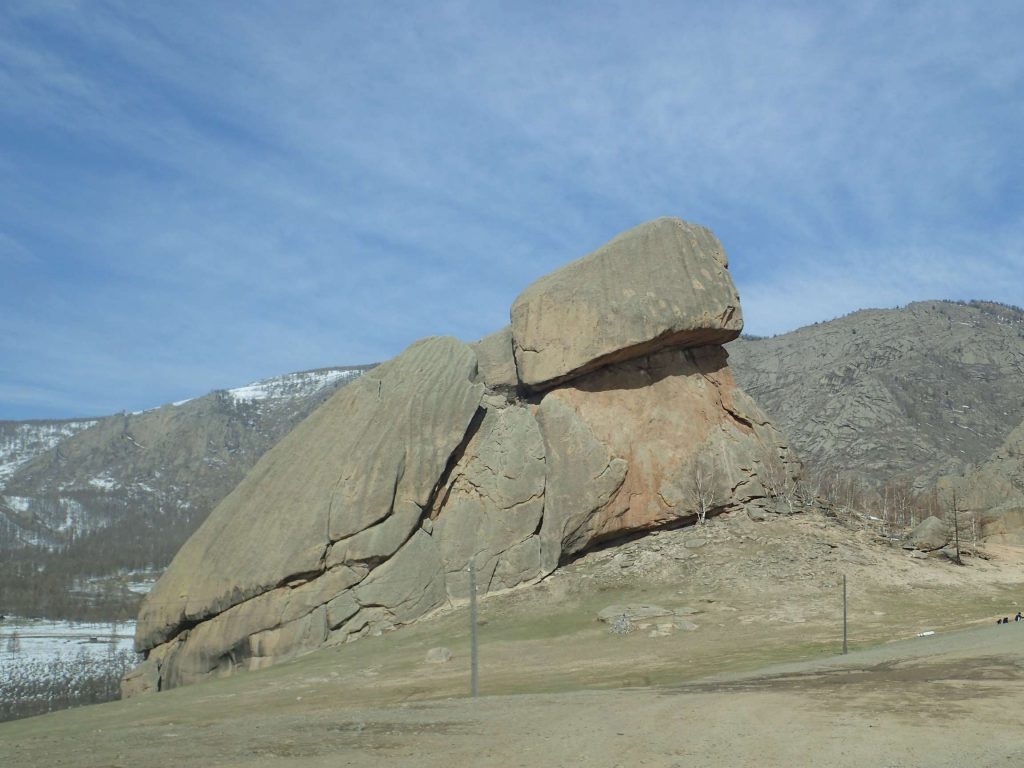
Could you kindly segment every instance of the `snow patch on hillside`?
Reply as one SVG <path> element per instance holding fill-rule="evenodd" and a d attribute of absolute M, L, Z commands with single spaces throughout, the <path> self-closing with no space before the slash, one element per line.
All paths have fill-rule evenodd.
<path fill-rule="evenodd" d="M 32 497 L 6 496 L 0 494 L 0 502 L 12 510 L 22 514 L 31 513 L 31 520 L 26 524 L 17 519 L 0 515 L 0 539 L 6 548 L 29 546 L 43 547 L 51 550 L 66 543 L 68 536 L 92 532 L 105 526 L 106 521 L 90 514 L 79 501 L 64 496 L 48 499 L 44 502 Z"/>
<path fill-rule="evenodd" d="M 260 380 L 241 387 L 227 390 L 227 394 L 236 402 L 254 402 L 272 399 L 292 398 L 309 396 L 337 382 L 358 377 L 362 371 L 329 369 L 297 373 Z"/>
<path fill-rule="evenodd" d="M 79 420 L 62 422 L 25 422 L 0 424 L 0 487 L 21 466 L 37 456 L 51 449 L 63 440 L 96 424 L 97 420 Z"/>
<path fill-rule="evenodd" d="M 32 500 L 30 497 L 8 496 L 4 496 L 3 498 L 6 504 L 12 509 L 18 512 L 24 513 L 28 511 Z"/>
<path fill-rule="evenodd" d="M 134 620 L 117 623 L 84 623 L 13 617 L 7 617 L 0 625 L 0 665 L 18 662 L 47 661 L 55 657 L 72 657 L 83 654 L 102 655 L 121 650 L 132 651 L 135 626 Z M 17 639 L 12 643 L 11 635 L 17 635 Z"/>
<path fill-rule="evenodd" d="M 88 481 L 89 485 L 97 489 L 108 491 L 119 487 L 119 483 L 109 476 L 105 474 L 92 478 Z"/>

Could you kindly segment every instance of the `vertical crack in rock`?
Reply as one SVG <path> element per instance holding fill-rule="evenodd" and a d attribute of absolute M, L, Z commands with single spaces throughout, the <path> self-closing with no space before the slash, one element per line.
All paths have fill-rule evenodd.
<path fill-rule="evenodd" d="M 479 431 L 487 410 L 481 407 L 476 410 L 463 438 L 450 456 L 443 472 L 436 483 L 424 508 L 428 512 L 436 507 L 443 506 L 443 502 L 438 506 L 438 497 L 441 492 L 446 489 L 445 497 L 450 493 L 449 481 L 456 467 L 463 458 L 468 446 Z"/>
<path fill-rule="evenodd" d="M 464 599 L 468 588 L 467 566 L 472 561 L 478 570 L 479 583 L 487 589 L 507 588 L 540 578 L 539 546 L 528 543 L 540 524 L 544 505 L 545 454 L 539 428 L 528 408 L 501 399 L 485 398 L 485 413 L 480 426 L 451 475 L 443 501 L 433 512 L 435 519 L 434 535 L 440 542 L 448 593 L 453 598 Z"/>

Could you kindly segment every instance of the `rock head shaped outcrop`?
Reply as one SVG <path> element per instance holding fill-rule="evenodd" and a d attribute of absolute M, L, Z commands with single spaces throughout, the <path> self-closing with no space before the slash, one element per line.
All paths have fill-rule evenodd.
<path fill-rule="evenodd" d="M 610 364 L 669 347 L 690 347 L 725 343 L 739 336 L 743 324 L 738 295 L 727 269 L 728 264 L 724 249 L 709 229 L 666 216 L 625 232 L 598 250 L 533 283 L 516 299 L 511 310 L 511 329 L 519 380 L 533 391 Z"/>
<path fill-rule="evenodd" d="M 268 452 L 180 551 L 141 608 L 135 647 L 147 657 L 124 681 L 125 694 L 168 688 L 243 669 L 258 668 L 317 648 L 406 624 L 468 595 L 468 567 L 473 564 L 480 592 L 501 591 L 542 579 L 568 559 L 601 542 L 632 532 L 680 524 L 763 499 L 799 470 L 784 438 L 734 382 L 722 344 L 740 333 L 743 321 L 723 249 L 710 231 L 675 219 L 658 219 L 621 235 L 610 244 L 528 287 L 512 307 L 511 325 L 471 345 L 442 337 L 426 338 L 335 394 Z"/>

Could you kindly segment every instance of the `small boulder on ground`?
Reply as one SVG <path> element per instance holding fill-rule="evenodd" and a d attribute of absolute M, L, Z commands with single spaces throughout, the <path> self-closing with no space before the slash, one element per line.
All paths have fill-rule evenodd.
<path fill-rule="evenodd" d="M 428 663 L 434 663 L 438 664 L 443 663 L 447 663 L 451 661 L 453 657 L 452 651 L 446 647 L 436 647 L 428 650 L 425 660 Z"/>
<path fill-rule="evenodd" d="M 941 549 L 941 554 L 950 560 L 955 562 L 960 559 L 965 555 L 968 554 L 963 548 L 958 548 L 952 544 Z"/>
<path fill-rule="evenodd" d="M 907 542 L 917 549 L 923 551 L 934 551 L 942 548 L 948 543 L 950 536 L 949 527 L 945 522 L 931 515 L 915 527 L 908 537 Z"/>
<path fill-rule="evenodd" d="M 612 634 L 627 634 L 636 629 L 647 630 L 648 637 L 661 637 L 670 635 L 678 630 L 687 631 L 697 630 L 698 625 L 679 614 L 689 615 L 697 612 L 690 608 L 683 608 L 676 610 L 648 604 L 617 604 L 609 606 L 598 613 L 598 619 L 608 624 Z"/>

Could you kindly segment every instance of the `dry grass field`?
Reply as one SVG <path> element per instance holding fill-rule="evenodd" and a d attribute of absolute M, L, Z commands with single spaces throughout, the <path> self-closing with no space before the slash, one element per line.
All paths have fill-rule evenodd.
<path fill-rule="evenodd" d="M 995 626 L 996 616 L 1013 615 L 1024 605 L 1024 552 L 992 546 L 959 568 L 943 558 L 918 559 L 878 540 L 875 531 L 813 512 L 754 523 L 742 514 L 720 517 L 699 528 L 667 531 L 589 554 L 538 585 L 487 598 L 480 603 L 481 698 L 469 699 L 468 610 L 460 604 L 408 628 L 321 651 L 269 669 L 154 695 L 0 725 L 0 765 L 150 768 L 215 766 L 634 766 L 1024 766 L 1024 623 Z M 597 610 L 619 603 L 647 603 L 673 609 L 698 627 L 657 637 L 653 627 L 616 635 L 596 619 Z M 848 577 L 850 654 L 841 657 L 842 575 Z M 454 659 L 442 665 L 425 662 L 426 651 L 437 646 L 449 647 Z"/>

